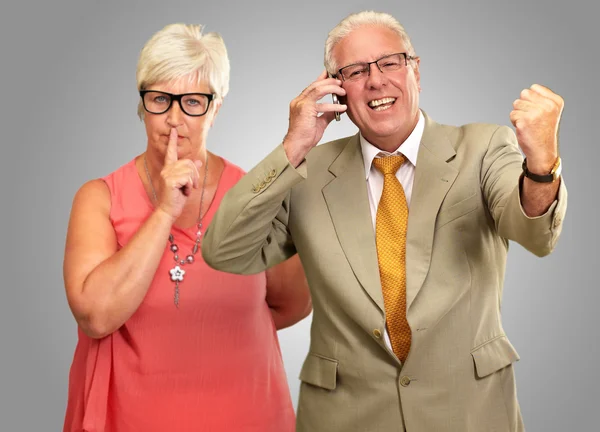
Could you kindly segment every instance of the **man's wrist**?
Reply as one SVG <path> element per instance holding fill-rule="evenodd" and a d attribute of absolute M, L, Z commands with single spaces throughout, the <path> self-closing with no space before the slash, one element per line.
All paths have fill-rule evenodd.
<path fill-rule="evenodd" d="M 295 168 L 299 166 L 306 156 L 298 147 L 293 145 L 288 141 L 287 142 L 285 138 L 282 144 L 285 152 L 285 153 L 290 164 Z"/>
<path fill-rule="evenodd" d="M 558 156 L 550 168 L 548 168 L 548 163 L 541 163 L 533 164 L 533 168 L 530 164 L 529 158 L 524 159 L 522 166 L 524 176 L 535 182 L 542 183 L 551 183 L 555 181 L 560 177 L 562 169 L 561 159 Z"/>
<path fill-rule="evenodd" d="M 539 175 L 546 175 L 550 173 L 554 167 L 557 162 L 559 157 L 558 153 L 551 153 L 553 154 L 544 155 L 544 157 L 526 156 L 526 162 L 527 168 L 529 172 Z"/>

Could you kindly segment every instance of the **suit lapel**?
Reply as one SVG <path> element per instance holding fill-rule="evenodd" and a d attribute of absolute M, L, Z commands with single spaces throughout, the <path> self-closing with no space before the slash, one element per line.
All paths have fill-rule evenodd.
<path fill-rule="evenodd" d="M 458 171 L 448 163 L 456 153 L 447 135 L 447 128 L 434 122 L 424 113 L 426 123 L 418 154 L 409 213 L 406 252 L 407 284 L 407 309 L 409 309 L 422 286 L 429 270 L 430 265 L 435 224 L 438 212 L 442 202 L 457 176 Z"/>
<path fill-rule="evenodd" d="M 335 177 L 322 191 L 339 241 L 353 271 L 363 288 L 383 313 L 384 305 L 380 282 L 375 237 L 372 222 L 362 155 L 358 134 L 350 138 L 343 150 L 328 169 Z"/>

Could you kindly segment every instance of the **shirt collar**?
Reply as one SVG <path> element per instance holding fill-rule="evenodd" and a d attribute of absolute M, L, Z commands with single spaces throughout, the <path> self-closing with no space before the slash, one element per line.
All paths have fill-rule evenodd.
<path fill-rule="evenodd" d="M 395 155 L 402 154 L 409 160 L 412 165 L 416 167 L 418 152 L 424 129 L 425 123 L 424 117 L 421 111 L 419 109 L 419 119 L 417 124 L 409 136 L 399 147 L 395 152 L 391 153 L 383 151 L 379 149 L 370 143 L 360 134 L 359 135 L 365 170 L 365 176 L 368 181 L 370 173 L 373 159 L 379 155 Z"/>

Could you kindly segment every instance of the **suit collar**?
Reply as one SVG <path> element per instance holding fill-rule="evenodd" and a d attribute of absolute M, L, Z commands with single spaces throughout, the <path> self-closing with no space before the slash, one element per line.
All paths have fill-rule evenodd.
<path fill-rule="evenodd" d="M 449 161 L 456 155 L 456 151 L 453 145 L 450 135 L 454 128 L 449 126 L 441 125 L 432 120 L 424 111 L 422 111 L 425 121 L 425 125 L 421 141 L 421 145 L 427 148 L 436 158 L 445 162 Z M 419 148 L 419 156 L 421 153 L 421 146 Z"/>
<path fill-rule="evenodd" d="M 409 136 L 404 142 L 400 144 L 398 148 L 395 152 L 391 153 L 380 150 L 369 142 L 359 133 L 361 149 L 364 163 L 365 176 L 368 181 L 372 168 L 372 162 L 374 158 L 381 154 L 384 155 L 397 155 L 401 154 L 405 156 L 412 165 L 416 166 L 418 157 L 418 153 L 424 130 L 425 124 L 425 118 L 421 110 L 419 113 L 419 119 L 415 127 Z"/>

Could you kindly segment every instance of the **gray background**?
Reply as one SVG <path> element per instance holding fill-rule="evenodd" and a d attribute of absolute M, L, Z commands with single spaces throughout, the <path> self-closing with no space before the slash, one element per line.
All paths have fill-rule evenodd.
<path fill-rule="evenodd" d="M 557 251 L 541 260 L 514 244 L 509 255 L 503 311 L 505 329 L 522 358 L 516 365 L 518 392 L 528 431 L 598 430 L 597 412 L 600 405 L 599 356 L 597 329 L 598 275 L 596 211 L 599 150 L 596 131 L 598 91 L 597 31 L 593 31 L 598 6 L 585 0 L 556 3 L 537 1 L 426 2 L 370 1 L 270 3 L 264 0 L 247 3 L 186 1 L 182 2 L 17 2 L 0 10 L 2 174 L 2 286 L 0 301 L 0 431 L 60 431 L 66 399 L 68 372 L 76 339 L 76 329 L 65 299 L 62 277 L 62 255 L 71 200 L 78 187 L 86 180 L 107 174 L 144 150 L 146 134 L 136 116 L 135 68 L 140 48 L 153 33 L 171 22 L 201 23 L 224 36 L 232 64 L 231 89 L 209 138 L 209 149 L 248 170 L 278 144 L 286 132 L 289 101 L 321 73 L 323 46 L 327 32 L 349 13 L 368 8 L 390 12 L 404 23 L 421 58 L 422 94 L 421 106 L 438 122 L 457 124 L 479 121 L 508 124 L 511 105 L 522 89 L 537 81 L 552 88 L 566 99 L 560 137 L 565 180 L 569 190 L 569 207 Z M 310 318 L 279 334 L 292 393 L 296 403 L 299 384 L 297 377 L 308 343 Z M 354 133 L 355 127 L 346 118 L 326 130 L 325 140 Z"/>

